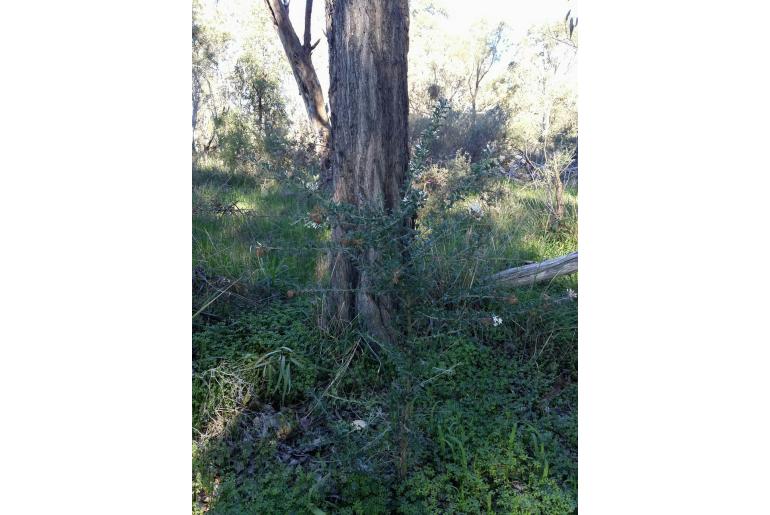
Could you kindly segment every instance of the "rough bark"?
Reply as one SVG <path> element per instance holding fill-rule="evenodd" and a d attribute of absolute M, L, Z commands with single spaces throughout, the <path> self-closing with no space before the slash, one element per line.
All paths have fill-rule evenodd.
<path fill-rule="evenodd" d="M 389 214 L 398 206 L 409 157 L 407 124 L 408 119 L 407 64 L 409 18 L 408 0 L 327 0 L 326 10 L 330 63 L 330 101 L 333 142 L 332 149 L 333 202 L 345 204 L 363 212 Z M 370 335 L 383 342 L 393 342 L 395 338 L 394 321 L 396 300 L 386 293 L 375 290 L 373 272 L 379 265 L 381 250 L 374 247 L 357 249 L 346 246 L 350 233 L 360 228 L 353 224 L 337 223 L 332 229 L 333 248 L 330 259 L 331 289 L 325 300 L 325 320 L 331 324 L 343 324 L 357 318 Z"/>
<path fill-rule="evenodd" d="M 575 252 L 570 254 L 541 262 L 508 269 L 497 273 L 489 277 L 489 281 L 502 284 L 509 286 L 528 286 L 540 282 L 548 281 L 560 276 L 572 274 L 578 272 L 578 253 Z"/>
<path fill-rule="evenodd" d="M 264 0 L 270 12 L 285 53 L 289 62 L 309 119 L 317 135 L 317 151 L 321 160 L 321 178 L 322 186 L 330 181 L 331 128 L 325 106 L 323 93 L 311 57 L 312 51 L 318 43 L 310 45 L 310 21 L 312 10 L 312 0 L 306 0 L 304 43 L 300 42 L 289 18 L 288 4 L 284 4 L 282 0 Z"/>

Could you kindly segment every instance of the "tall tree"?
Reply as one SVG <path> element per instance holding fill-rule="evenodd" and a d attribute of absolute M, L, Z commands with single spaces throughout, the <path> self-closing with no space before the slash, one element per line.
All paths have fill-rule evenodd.
<path fill-rule="evenodd" d="M 370 230 L 362 220 L 376 218 L 385 219 L 398 210 L 409 159 L 407 61 L 409 24 L 408 0 L 326 0 L 326 33 L 329 46 L 330 89 L 329 94 L 331 117 L 327 116 L 319 81 L 310 56 L 317 43 L 311 44 L 310 27 L 313 0 L 305 0 L 305 27 L 302 43 L 289 20 L 288 2 L 281 0 L 264 0 L 271 14 L 311 121 L 318 132 L 324 171 L 328 171 L 326 182 L 331 183 L 332 199 L 341 212 L 359 215 L 334 217 L 332 231 L 333 247 L 330 254 L 330 289 L 325 299 L 322 323 L 328 327 L 338 327 L 357 319 L 369 335 L 383 342 L 393 342 L 396 336 L 394 325 L 396 298 L 376 286 L 375 273 L 382 261 L 382 250 L 376 243 L 364 244 L 355 235 Z M 394 228 L 396 232 L 406 227 L 404 223 Z"/>
<path fill-rule="evenodd" d="M 398 209 L 409 160 L 407 60 L 409 24 L 408 0 L 327 0 L 326 11 L 329 52 L 332 149 L 333 201 L 337 204 L 352 207 L 355 212 L 385 219 Z M 333 249 L 331 259 L 331 290 L 325 301 L 325 315 L 330 324 L 345 323 L 357 318 L 370 335 L 381 341 L 391 342 L 395 339 L 394 324 L 396 299 L 376 287 L 374 275 L 381 263 L 382 251 L 377 242 L 365 244 L 361 248 L 350 245 L 351 235 L 362 229 L 355 221 L 343 219 L 335 222 L 332 231 Z"/>
<path fill-rule="evenodd" d="M 491 30 L 487 30 L 483 25 L 480 29 L 481 33 L 474 45 L 472 57 L 472 65 L 469 76 L 467 80 L 468 92 L 471 103 L 471 127 L 475 126 L 476 122 L 478 105 L 477 105 L 480 87 L 483 80 L 493 67 L 499 60 L 506 47 L 505 33 L 506 29 L 505 23 L 501 22 Z"/>

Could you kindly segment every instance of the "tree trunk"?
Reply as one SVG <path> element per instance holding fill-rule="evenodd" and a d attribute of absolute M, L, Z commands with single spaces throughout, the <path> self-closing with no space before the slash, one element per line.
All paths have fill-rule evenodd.
<path fill-rule="evenodd" d="M 475 129 L 477 116 L 476 99 L 476 94 L 472 94 L 471 109 L 471 115 L 470 128 L 471 132 Z"/>
<path fill-rule="evenodd" d="M 330 172 L 331 134 L 329 121 L 325 106 L 323 93 L 316 73 L 312 63 L 311 54 L 316 45 L 310 45 L 310 16 L 312 9 L 312 0 L 306 0 L 304 43 L 301 43 L 289 19 L 288 4 L 284 4 L 281 0 L 265 0 L 296 81 L 310 121 L 317 135 L 317 151 L 321 160 L 321 182 L 323 186 L 331 182 Z"/>
<path fill-rule="evenodd" d="M 258 126 L 264 133 L 265 127 L 263 117 L 263 99 L 261 93 L 258 97 Z"/>
<path fill-rule="evenodd" d="M 557 224 L 561 223 L 564 216 L 565 207 L 564 198 L 564 186 L 563 182 L 561 178 L 561 171 L 558 169 L 554 175 L 555 203 L 555 218 Z"/>
<path fill-rule="evenodd" d="M 192 152 L 195 153 L 196 149 L 195 141 L 196 137 L 196 132 L 198 120 L 198 113 L 200 105 L 201 89 L 201 85 L 199 80 L 193 72 L 192 82 L 193 80 L 192 108 Z"/>
<path fill-rule="evenodd" d="M 349 206 L 358 213 L 382 213 L 383 219 L 398 207 L 409 160 L 407 65 L 409 14 L 408 0 L 327 0 L 326 12 L 330 62 L 330 102 L 331 106 L 333 202 Z M 394 324 L 396 299 L 375 287 L 374 273 L 381 265 L 381 242 L 360 247 L 350 246 L 351 234 L 357 230 L 366 229 L 352 220 L 334 222 L 332 233 L 334 247 L 330 255 L 331 289 L 325 300 L 324 318 L 329 325 L 345 324 L 356 318 L 371 336 L 382 342 L 394 342 L 396 335 Z"/>

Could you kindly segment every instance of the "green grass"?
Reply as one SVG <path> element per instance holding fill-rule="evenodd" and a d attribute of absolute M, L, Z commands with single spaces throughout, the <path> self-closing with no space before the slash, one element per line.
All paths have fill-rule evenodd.
<path fill-rule="evenodd" d="M 558 231 L 551 230 L 543 191 L 530 188 L 517 187 L 509 183 L 501 184 L 503 198 L 491 206 L 486 207 L 484 220 L 490 225 L 482 244 L 488 252 L 487 259 L 491 260 L 501 269 L 507 266 L 514 266 L 523 261 L 538 261 L 563 255 L 577 249 L 577 199 L 573 192 L 565 192 L 566 211 L 565 220 Z M 460 204 L 457 209 L 466 209 L 471 202 L 480 202 L 477 195 Z"/>
<path fill-rule="evenodd" d="M 193 174 L 193 266 L 202 266 L 213 275 L 220 275 L 234 279 L 241 278 L 244 283 L 253 284 L 264 282 L 298 286 L 309 283 L 313 278 L 316 250 L 329 235 L 324 231 L 306 226 L 307 214 L 311 207 L 309 195 L 305 192 L 281 188 L 276 181 L 258 181 L 252 178 L 210 170 L 195 170 Z"/>
<path fill-rule="evenodd" d="M 576 250 L 576 196 L 568 194 L 567 218 L 558 231 L 550 230 L 541 192 L 504 185 L 500 199 L 484 203 L 482 217 L 469 216 L 466 200 L 435 218 L 423 218 L 413 252 L 413 270 L 405 277 L 404 338 L 397 346 L 372 347 L 353 330 L 334 337 L 317 329 L 316 260 L 329 234 L 306 226 L 307 214 L 314 206 L 308 194 L 277 183 L 209 169 L 194 171 L 193 265 L 204 269 L 208 283 L 237 294 L 222 294 L 203 309 L 213 318 L 198 317 L 193 340 L 193 478 L 192 507 L 194 513 L 486 513 L 563 514 L 576 512 L 577 486 L 577 303 L 556 301 L 568 287 L 577 291 L 576 275 L 536 287 L 505 291 L 485 285 L 481 279 L 490 272 Z M 215 287 L 194 293 L 194 312 L 217 295 Z M 355 429 L 352 421 L 365 421 L 364 429 Z M 503 320 L 498 326 L 490 323 L 492 315 Z M 255 245 L 269 250 L 258 254 Z"/>

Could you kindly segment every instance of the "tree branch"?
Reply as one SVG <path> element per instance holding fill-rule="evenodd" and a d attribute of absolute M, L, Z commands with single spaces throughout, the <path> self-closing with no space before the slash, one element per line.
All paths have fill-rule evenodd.
<path fill-rule="evenodd" d="M 311 59 L 311 50 L 319 43 L 309 46 L 310 30 L 310 20 L 312 0 L 306 0 L 305 46 L 300 40 L 291 22 L 286 4 L 281 0 L 264 0 L 273 18 L 274 24 L 289 64 L 291 68 L 310 121 L 317 134 L 317 146 L 321 158 L 322 168 L 325 174 L 330 168 L 330 152 L 331 130 L 329 116 L 326 110 L 323 94 L 319 80 Z"/>
<path fill-rule="evenodd" d="M 310 58 L 310 47 L 303 46 L 290 20 L 288 11 L 283 0 L 264 0 L 272 15 L 274 23 L 286 55 L 293 72 L 311 122 L 320 130 L 328 132 L 329 122 L 324 103 L 323 96 L 318 78 Z M 306 24 L 306 35 L 309 30 L 309 24 Z M 308 0 L 308 6 L 313 0 Z"/>
<path fill-rule="evenodd" d="M 306 0 L 305 13 L 304 27 L 304 31 L 303 46 L 309 52 L 313 50 L 310 45 L 311 33 L 311 22 L 312 8 L 313 0 Z"/>
<path fill-rule="evenodd" d="M 273 20 L 274 25 L 278 26 L 278 20 L 275 13 L 272 8 L 270 1 L 271 0 L 265 0 L 265 3 L 270 13 Z"/>

